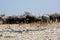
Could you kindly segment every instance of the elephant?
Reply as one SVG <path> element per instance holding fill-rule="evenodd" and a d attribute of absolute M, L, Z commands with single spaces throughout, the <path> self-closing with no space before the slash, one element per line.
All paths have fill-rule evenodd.
<path fill-rule="evenodd" d="M 50 22 L 50 20 L 49 16 L 42 16 L 42 21 L 48 23 L 46 22 Z"/>

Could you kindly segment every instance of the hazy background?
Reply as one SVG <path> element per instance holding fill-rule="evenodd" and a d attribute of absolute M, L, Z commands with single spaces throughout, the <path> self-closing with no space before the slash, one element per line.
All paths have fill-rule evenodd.
<path fill-rule="evenodd" d="M 60 0 L 0 0 L 0 13 L 3 13 L 7 15 L 21 15 L 22 14 L 26 11 L 30 12 L 34 15 L 37 15 L 48 14 L 57 12 L 58 14 L 60 11 Z"/>

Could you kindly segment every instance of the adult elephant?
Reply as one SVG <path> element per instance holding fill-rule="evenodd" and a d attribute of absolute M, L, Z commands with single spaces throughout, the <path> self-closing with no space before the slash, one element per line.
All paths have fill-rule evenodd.
<path fill-rule="evenodd" d="M 6 15 L 4 14 L 0 14 L 0 24 L 3 24 L 4 23 L 4 19 L 2 18 Z"/>
<path fill-rule="evenodd" d="M 4 16 L 3 18 L 2 16 L 3 22 L 3 24 L 8 24 L 8 20 L 6 19 L 10 18 L 8 16 Z"/>
<path fill-rule="evenodd" d="M 48 15 L 44 16 L 46 15 L 42 16 L 42 21 L 45 22 L 50 22 L 50 19 Z"/>

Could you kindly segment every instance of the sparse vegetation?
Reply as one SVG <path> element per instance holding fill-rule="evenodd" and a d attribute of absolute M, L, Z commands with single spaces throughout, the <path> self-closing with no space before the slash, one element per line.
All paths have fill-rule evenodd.
<path fill-rule="evenodd" d="M 0 15 L 0 24 L 16 24 L 25 23 L 29 24 L 27 23 L 32 23 L 36 22 L 41 23 L 42 22 L 47 23 L 56 22 L 60 22 L 60 14 L 54 13 L 56 14 L 46 15 L 41 16 L 37 17 L 30 14 L 32 13 L 26 12 L 24 13 L 26 14 L 19 16 L 7 16 L 3 14 L 4 15 Z"/>

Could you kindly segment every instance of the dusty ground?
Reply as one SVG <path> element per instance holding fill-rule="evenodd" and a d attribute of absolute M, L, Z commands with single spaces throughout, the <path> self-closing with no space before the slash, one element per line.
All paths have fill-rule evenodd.
<path fill-rule="evenodd" d="M 1 23 L 0 28 L 0 40 L 60 40 L 60 23 L 52 23 L 50 24 L 46 24 L 42 25 L 38 24 L 23 24 L 25 25 L 19 24 L 21 25 L 17 24 L 11 24 L 13 25 L 9 24 L 2 25 Z"/>

